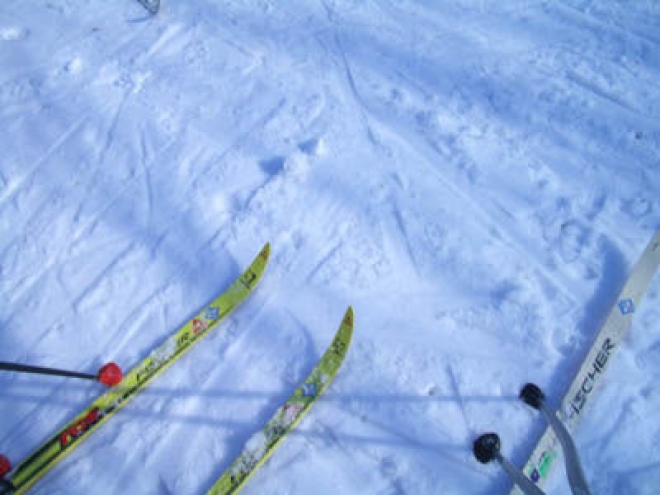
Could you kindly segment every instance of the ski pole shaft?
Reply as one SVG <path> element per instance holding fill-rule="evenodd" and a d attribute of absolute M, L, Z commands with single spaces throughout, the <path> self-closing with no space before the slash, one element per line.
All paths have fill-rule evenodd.
<path fill-rule="evenodd" d="M 569 431 L 554 411 L 550 410 L 546 403 L 546 397 L 542 390 L 536 385 L 532 383 L 528 383 L 522 389 L 520 393 L 520 398 L 531 407 L 541 412 L 549 424 L 561 446 L 564 456 L 565 466 L 569 484 L 574 495 L 592 495 L 586 479 L 579 457 L 576 447 Z"/>
<path fill-rule="evenodd" d="M 71 377 L 96 381 L 98 380 L 98 376 L 94 374 L 83 373 L 72 371 L 36 366 L 13 363 L 3 362 L 0 361 L 0 370 L 7 371 L 12 371 L 24 373 L 28 373 L 60 376 L 67 377 Z"/>
<path fill-rule="evenodd" d="M 560 421 L 554 412 L 549 409 L 543 400 L 540 405 L 540 410 L 553 430 L 563 450 L 566 472 L 572 492 L 576 495 L 592 495 L 586 479 L 578 454 L 577 449 L 571 436 L 565 425 Z"/>
<path fill-rule="evenodd" d="M 507 473 L 515 484 L 527 495 L 545 495 L 545 493 L 528 478 L 523 473 L 523 472 L 516 467 L 507 459 L 498 452 L 496 455 L 496 459 Z"/>
<path fill-rule="evenodd" d="M 545 495 L 545 493 L 528 478 L 523 473 L 501 454 L 501 444 L 499 436 L 495 433 L 486 433 L 476 439 L 473 446 L 473 453 L 478 461 L 485 464 L 496 460 L 509 476 L 513 483 L 526 495 Z"/>

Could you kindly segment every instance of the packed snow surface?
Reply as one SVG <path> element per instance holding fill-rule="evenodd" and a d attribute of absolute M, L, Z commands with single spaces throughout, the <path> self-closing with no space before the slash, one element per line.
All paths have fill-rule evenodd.
<path fill-rule="evenodd" d="M 496 465 L 481 466 L 471 455 L 472 440 L 485 431 L 498 431 L 505 455 L 521 466 L 544 428 L 543 419 L 516 399 L 520 386 L 532 380 L 544 388 L 551 404 L 558 403 L 637 258 L 660 223 L 660 3 L 653 1 L 525 0 L 497 1 L 329 0 L 163 0 L 159 14 L 152 16 L 135 0 L 1 0 L 0 11 L 0 360 L 96 372 L 108 360 L 130 369 L 236 278 L 267 240 L 272 243 L 273 257 L 258 291 L 226 321 L 35 484 L 34 494 L 203 494 L 310 371 L 331 340 L 349 303 L 355 310 L 355 336 L 346 362 L 328 391 L 246 487 L 244 494 L 507 494 L 511 483 Z M 595 494 L 657 494 L 660 483 L 660 277 L 656 277 L 575 439 Z M 16 465 L 103 391 L 97 383 L 3 372 L 0 376 L 0 448 Z M 553 494 L 569 494 L 562 467 L 558 465 L 546 490 Z"/>

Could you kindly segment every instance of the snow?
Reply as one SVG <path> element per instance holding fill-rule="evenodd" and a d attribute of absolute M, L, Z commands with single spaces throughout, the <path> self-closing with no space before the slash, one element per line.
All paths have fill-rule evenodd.
<path fill-rule="evenodd" d="M 244 489 L 244 494 L 465 494 L 507 493 L 511 484 L 497 466 L 481 466 L 471 455 L 471 441 L 486 430 L 500 433 L 504 454 L 521 466 L 545 425 L 516 395 L 526 381 L 538 382 L 552 401 L 559 401 L 636 260 L 660 222 L 660 6 L 655 2 L 528 1 L 298 0 L 165 0 L 153 18 L 135 0 L 99 1 L 2 0 L 0 14 L 0 360 L 93 371 L 112 359 L 127 370 L 165 341 L 173 331 L 232 282 L 268 240 L 274 253 L 259 290 L 236 312 L 37 483 L 32 493 L 204 493 L 305 377 L 329 343 L 348 304 L 355 308 L 355 335 L 347 360 L 325 395 Z M 660 484 L 660 331 L 660 277 L 656 277 L 595 402 L 575 437 L 593 492 L 601 494 L 653 494 Z M 17 463 L 103 391 L 101 386 L 68 379 L 0 374 L 0 450 Z M 560 466 L 547 487 L 550 494 L 570 493 Z"/>

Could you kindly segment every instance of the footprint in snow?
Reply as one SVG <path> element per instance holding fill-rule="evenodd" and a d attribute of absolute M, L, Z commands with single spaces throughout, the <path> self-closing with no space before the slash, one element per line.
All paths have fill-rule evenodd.
<path fill-rule="evenodd" d="M 276 156 L 268 159 L 263 160 L 259 162 L 259 164 L 263 172 L 270 176 L 274 176 L 280 173 L 283 169 L 286 161 L 286 157 L 280 156 Z"/>
<path fill-rule="evenodd" d="M 28 36 L 28 29 L 13 26 L 9 27 L 0 28 L 0 40 L 7 41 L 16 41 L 24 39 Z"/>
<path fill-rule="evenodd" d="M 318 157 L 323 156 L 326 152 L 325 141 L 321 138 L 314 138 L 299 144 L 300 151 L 307 155 L 311 157 Z"/>
<path fill-rule="evenodd" d="M 65 64 L 64 71 L 69 74 L 74 75 L 80 73 L 83 67 L 83 62 L 81 58 L 75 57 Z"/>
<path fill-rule="evenodd" d="M 263 172 L 270 176 L 275 176 L 283 172 L 292 175 L 301 175 L 308 168 L 307 158 L 314 158 L 322 156 L 326 153 L 325 143 L 322 137 L 307 140 L 298 144 L 298 151 L 294 152 L 291 156 L 274 156 L 258 162 Z"/>
<path fill-rule="evenodd" d="M 439 387 L 437 385 L 433 385 L 429 387 L 426 392 L 426 395 L 430 397 L 434 397 L 439 395 L 440 391 Z"/>
<path fill-rule="evenodd" d="M 645 198 L 639 197 L 628 200 L 622 201 L 621 210 L 625 213 L 630 217 L 637 220 L 649 214 L 652 209 L 652 203 Z"/>
<path fill-rule="evenodd" d="M 582 250 L 588 239 L 589 235 L 589 231 L 575 221 L 568 221 L 561 225 L 560 252 L 562 257 L 565 262 L 569 263 L 576 260 L 580 257 Z"/>
<path fill-rule="evenodd" d="M 398 495 L 406 493 L 400 480 L 399 470 L 400 470 L 397 462 L 393 457 L 387 456 L 382 459 L 380 467 L 381 471 L 385 478 L 387 478 L 391 484 L 391 489 L 388 493 L 394 495 Z"/>

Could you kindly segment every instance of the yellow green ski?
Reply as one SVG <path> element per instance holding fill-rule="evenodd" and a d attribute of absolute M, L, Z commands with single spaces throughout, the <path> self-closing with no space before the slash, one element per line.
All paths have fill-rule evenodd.
<path fill-rule="evenodd" d="M 3 482 L 2 493 L 22 494 L 86 438 L 133 398 L 153 379 L 166 369 L 220 322 L 226 318 L 254 289 L 264 272 L 270 255 L 270 245 L 266 244 L 246 271 L 228 288 L 136 366 L 127 373 L 122 382 L 99 397 L 82 412 L 60 429 L 36 451 L 18 465 Z"/>
<path fill-rule="evenodd" d="M 353 329 L 353 310 L 349 307 L 335 336 L 330 346 L 323 355 L 315 368 L 302 384 L 276 413 L 263 429 L 252 437 L 247 443 L 243 451 L 212 487 L 207 495 L 227 495 L 237 493 L 251 476 L 263 465 L 284 438 L 304 416 L 333 380 L 343 361 L 351 341 Z"/>

